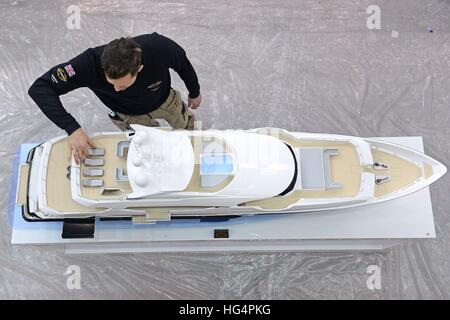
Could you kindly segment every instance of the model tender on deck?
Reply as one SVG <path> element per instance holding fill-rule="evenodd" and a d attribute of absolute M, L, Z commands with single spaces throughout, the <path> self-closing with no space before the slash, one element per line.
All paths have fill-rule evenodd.
<path fill-rule="evenodd" d="M 377 140 L 328 134 L 297 133 L 271 128 L 236 130 L 176 131 L 133 125 L 134 130 L 126 133 L 100 133 L 92 136 L 96 148 L 90 150 L 90 156 L 78 166 L 73 159 L 69 165 L 66 160 L 66 137 L 58 137 L 39 145 L 30 152 L 27 163 L 22 166 L 18 194 L 18 203 L 23 205 L 26 215 L 39 219 L 100 217 L 133 217 L 135 222 L 153 222 L 179 216 L 211 216 L 316 211 L 345 208 L 376 203 L 404 196 L 428 186 L 445 174 L 447 168 L 437 161 L 421 153 L 405 147 Z"/>

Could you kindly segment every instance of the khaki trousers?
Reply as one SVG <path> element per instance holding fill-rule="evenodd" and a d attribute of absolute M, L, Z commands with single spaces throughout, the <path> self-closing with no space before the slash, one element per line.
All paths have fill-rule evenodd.
<path fill-rule="evenodd" d="M 189 108 L 187 108 L 186 104 L 182 101 L 180 93 L 172 88 L 171 87 L 169 95 L 165 102 L 157 109 L 146 114 L 140 115 L 128 115 L 116 112 L 117 116 L 116 118 L 110 118 L 113 122 L 120 130 L 124 131 L 132 129 L 130 125 L 133 124 L 138 124 L 146 126 L 159 126 L 157 119 L 164 119 L 175 129 L 184 129 L 193 130 L 195 120 L 193 111 Z"/>

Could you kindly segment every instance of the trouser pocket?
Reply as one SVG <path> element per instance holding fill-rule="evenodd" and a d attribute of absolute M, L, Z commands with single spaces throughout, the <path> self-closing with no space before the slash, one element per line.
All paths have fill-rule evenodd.
<path fill-rule="evenodd" d="M 125 126 L 124 119 L 120 117 L 120 115 L 116 112 L 112 111 L 108 113 L 108 115 L 110 119 L 113 123 L 115 125 L 122 131 L 126 131 L 127 130 Z"/>
<path fill-rule="evenodd" d="M 181 95 L 177 90 L 171 89 L 168 99 L 157 109 L 151 112 L 150 115 L 155 118 L 160 118 L 165 120 L 175 129 L 193 129 L 193 125 L 191 126 L 194 120 L 194 116 L 191 110 L 187 108 L 186 104 L 182 100 Z"/>
<path fill-rule="evenodd" d="M 133 124 L 137 124 L 145 126 L 157 126 L 159 125 L 158 121 L 154 119 L 151 115 L 147 114 L 141 115 L 127 115 L 119 113 L 116 113 L 116 116 L 109 115 L 112 121 L 121 131 L 132 130 L 131 125 Z"/>
<path fill-rule="evenodd" d="M 157 109 L 147 114 L 141 115 L 128 115 L 116 112 L 108 114 L 113 123 L 122 131 L 131 130 L 131 124 L 137 124 L 147 126 L 159 126 L 159 122 L 155 119 L 164 119 L 175 129 L 194 129 L 195 116 L 192 110 L 188 108 L 182 100 L 181 95 L 178 91 L 171 89 L 168 97 L 164 103 Z"/>

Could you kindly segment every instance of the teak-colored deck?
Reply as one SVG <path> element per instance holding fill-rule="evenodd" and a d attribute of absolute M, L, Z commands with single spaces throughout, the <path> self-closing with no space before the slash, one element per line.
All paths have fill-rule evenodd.
<path fill-rule="evenodd" d="M 64 138 L 52 145 L 48 162 L 46 184 L 46 194 L 47 206 L 53 209 L 63 212 L 76 212 L 78 213 L 103 211 L 105 209 L 97 208 L 91 208 L 80 205 L 72 199 L 70 180 L 66 178 L 67 168 L 70 164 L 67 160 L 67 138 Z"/>
<path fill-rule="evenodd" d="M 120 198 L 124 195 L 133 191 L 128 181 L 116 181 L 116 168 L 122 168 L 126 170 L 127 166 L 126 158 L 117 157 L 117 144 L 121 141 L 126 141 L 127 137 L 122 132 L 115 135 L 102 136 L 93 138 L 94 143 L 96 148 L 105 148 L 105 155 L 97 158 L 104 158 L 104 165 L 101 167 L 104 171 L 104 175 L 98 178 L 104 181 L 103 187 L 84 187 L 81 180 L 80 182 L 82 192 L 82 196 L 89 199 L 107 199 Z M 102 195 L 102 189 L 118 189 L 123 193 L 119 196 L 113 195 Z M 83 172 L 85 168 L 95 168 L 85 166 L 83 162 L 81 166 L 81 179 L 83 179 Z M 92 179 L 97 179 L 96 177 L 92 177 Z M 85 178 L 91 178 L 90 176 Z"/>
<path fill-rule="evenodd" d="M 354 197 L 360 192 L 361 175 L 365 170 L 380 175 L 391 175 L 391 180 L 375 187 L 375 197 L 380 197 L 389 194 L 414 182 L 423 175 L 427 178 L 432 175 L 432 167 L 426 164 L 423 170 L 415 164 L 385 151 L 373 148 L 372 153 L 374 161 L 382 161 L 391 167 L 387 170 L 375 170 L 361 166 L 356 150 L 353 144 L 345 142 L 321 140 L 301 140 L 285 133 L 279 133 L 278 138 L 288 143 L 294 148 L 307 147 L 336 148 L 339 154 L 330 158 L 330 167 L 332 180 L 341 183 L 344 187 L 337 189 L 315 190 L 297 190 L 286 196 L 278 196 L 268 199 L 253 201 L 242 204 L 244 206 L 254 206 L 266 209 L 277 210 L 285 209 L 290 205 L 307 198 Z M 68 163 L 66 158 L 67 154 L 67 139 L 63 139 L 52 145 L 47 171 L 47 202 L 48 206 L 57 210 L 67 212 L 93 212 L 105 210 L 100 208 L 91 208 L 85 207 L 73 201 L 71 195 L 70 182 L 66 177 Z M 82 196 L 91 199 L 111 199 L 111 196 L 102 196 L 101 193 L 104 188 L 119 188 L 124 194 L 132 192 L 129 182 L 118 182 L 115 178 L 115 168 L 126 168 L 126 159 L 117 156 L 117 142 L 127 139 L 124 134 L 119 133 L 115 135 L 103 136 L 93 138 L 96 147 L 105 148 L 104 165 L 103 187 L 82 187 Z M 223 188 L 231 182 L 234 177 L 231 176 L 219 185 L 213 188 L 202 188 L 200 184 L 199 165 L 199 157 L 201 150 L 201 143 L 192 139 L 195 157 L 195 163 L 194 172 L 185 192 L 215 192 Z M 82 163 L 81 168 L 81 174 L 85 167 Z M 228 148 L 226 152 L 233 152 Z M 198 137 L 194 139 L 202 139 Z"/>

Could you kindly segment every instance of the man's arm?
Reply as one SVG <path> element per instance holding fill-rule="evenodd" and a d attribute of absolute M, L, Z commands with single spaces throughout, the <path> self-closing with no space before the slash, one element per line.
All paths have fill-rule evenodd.
<path fill-rule="evenodd" d="M 89 86 L 95 71 L 90 63 L 87 52 L 85 52 L 65 63 L 60 64 L 52 68 L 34 82 L 28 90 L 30 96 L 47 117 L 59 127 L 67 132 L 69 136 L 68 141 L 68 161 L 73 151 L 75 160 L 77 164 L 87 156 L 89 147 L 95 147 L 93 142 L 84 132 L 76 120 L 64 109 L 59 96 L 78 88 Z"/>
<path fill-rule="evenodd" d="M 49 70 L 35 81 L 28 90 L 29 95 L 48 118 L 59 127 L 67 132 L 68 136 L 80 127 L 77 121 L 64 109 L 59 96 L 78 88 L 88 86 L 92 77 L 92 71 L 86 51 L 78 56 L 65 63 L 57 65 Z"/>
<path fill-rule="evenodd" d="M 189 92 L 189 98 L 196 98 L 200 96 L 200 87 L 196 73 L 192 65 L 188 59 L 185 50 L 174 41 L 164 36 L 160 35 L 161 39 L 162 47 L 162 51 L 164 55 L 167 65 L 178 73 L 180 77 L 184 82 Z"/>

